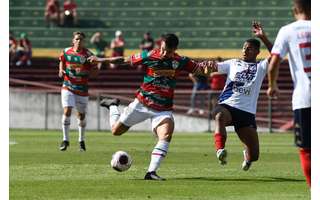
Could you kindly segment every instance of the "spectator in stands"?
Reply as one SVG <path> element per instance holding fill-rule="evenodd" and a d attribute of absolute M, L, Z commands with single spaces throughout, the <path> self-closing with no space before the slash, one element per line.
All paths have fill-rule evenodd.
<path fill-rule="evenodd" d="M 143 38 L 140 44 L 140 46 L 139 46 L 142 51 L 144 50 L 149 52 L 150 51 L 154 48 L 154 41 L 152 37 L 150 32 L 146 32 L 145 34 L 144 32 Z"/>
<path fill-rule="evenodd" d="M 60 4 L 58 0 L 47 0 L 47 1 L 45 9 L 45 19 L 47 27 L 49 27 L 53 24 L 56 25 L 60 25 Z"/>
<path fill-rule="evenodd" d="M 32 50 L 32 46 L 30 41 L 27 37 L 27 34 L 25 33 L 21 33 L 20 35 L 20 39 L 18 43 L 17 52 L 17 59 L 16 66 L 20 66 L 24 65 L 31 66 Z"/>
<path fill-rule="evenodd" d="M 203 116 L 206 103 L 206 97 L 209 95 L 201 93 L 199 95 L 199 92 L 203 92 L 209 89 L 208 80 L 209 79 L 205 76 L 201 75 L 194 75 L 191 73 L 189 73 L 189 77 L 193 83 L 193 87 L 191 97 L 191 102 L 190 100 L 191 105 L 188 111 L 187 110 L 187 114 L 192 114 L 194 113 L 197 100 L 201 100 L 199 102 L 199 109 L 198 111 L 201 116 L 202 114 Z"/>
<path fill-rule="evenodd" d="M 12 63 L 14 63 L 16 59 L 17 47 L 18 45 L 16 40 L 12 32 L 10 30 L 9 35 L 9 56 L 10 66 L 14 64 Z"/>
<path fill-rule="evenodd" d="M 159 49 L 161 45 L 162 40 L 163 41 L 165 34 L 161 34 L 161 36 L 155 41 L 155 45 L 156 47 L 155 48 Z"/>
<path fill-rule="evenodd" d="M 288 53 L 289 65 L 294 85 L 292 100 L 292 106 L 294 114 L 294 127 L 295 143 L 299 150 L 301 166 L 308 185 L 311 187 L 311 0 L 293 0 L 293 13 L 296 21 L 282 27 L 279 31 L 272 49 L 272 55 L 268 71 L 268 86 L 267 95 L 270 97 L 277 97 L 279 90 L 277 85 L 278 73 L 281 61 Z M 314 185 L 318 185 L 317 181 Z"/>
<path fill-rule="evenodd" d="M 77 4 L 73 1 L 75 0 L 64 0 L 63 8 L 64 8 L 63 12 L 61 14 L 61 25 L 69 27 L 76 26 L 77 26 L 78 21 L 77 10 Z"/>
<path fill-rule="evenodd" d="M 108 43 L 103 39 L 102 34 L 101 32 L 95 32 L 97 33 L 93 34 L 90 40 L 90 43 L 94 45 L 96 51 L 96 55 L 97 57 L 101 57 L 101 58 L 105 57 L 105 51 L 108 45 Z M 102 63 L 98 63 L 98 68 L 100 69 L 102 65 Z"/>
<path fill-rule="evenodd" d="M 112 51 L 112 57 L 124 56 L 124 52 L 125 42 L 122 31 L 118 30 L 115 33 L 115 38 L 111 41 L 110 48 Z M 111 68 L 115 68 L 116 66 L 116 65 L 111 63 L 110 66 Z"/>

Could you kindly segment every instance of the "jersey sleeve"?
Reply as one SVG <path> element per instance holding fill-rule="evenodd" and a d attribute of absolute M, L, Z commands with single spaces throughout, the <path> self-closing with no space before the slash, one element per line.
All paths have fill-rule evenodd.
<path fill-rule="evenodd" d="M 222 74 L 227 74 L 229 73 L 232 60 L 228 60 L 221 62 L 217 63 L 218 65 L 218 72 Z"/>
<path fill-rule="evenodd" d="M 59 60 L 60 61 L 64 63 L 66 62 L 64 55 L 66 53 L 63 51 L 60 53 Z"/>
<path fill-rule="evenodd" d="M 197 63 L 189 58 L 187 57 L 181 57 L 180 62 L 180 66 L 182 67 L 178 67 L 182 70 L 184 70 L 190 73 L 193 73 L 195 70 L 197 66 Z"/>
<path fill-rule="evenodd" d="M 263 70 L 265 74 L 267 73 L 268 65 L 269 65 L 268 58 L 265 59 L 260 61 L 260 63 L 259 63 Z"/>
<path fill-rule="evenodd" d="M 272 49 L 271 54 L 275 54 L 281 56 L 279 57 L 284 58 L 288 52 L 288 45 L 287 38 L 288 38 L 286 29 L 282 28 L 281 27 L 280 31 L 279 31 L 274 44 Z"/>
<path fill-rule="evenodd" d="M 142 63 L 149 55 L 147 51 L 142 51 L 142 52 L 135 54 L 131 56 L 130 57 L 131 65 L 138 65 Z"/>

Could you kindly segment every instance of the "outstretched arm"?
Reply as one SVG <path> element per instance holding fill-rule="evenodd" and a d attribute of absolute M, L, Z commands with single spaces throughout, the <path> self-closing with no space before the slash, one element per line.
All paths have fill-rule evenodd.
<path fill-rule="evenodd" d="M 255 36 L 261 39 L 261 40 L 267 48 L 270 53 L 271 53 L 271 52 L 273 45 L 269 40 L 264 31 L 262 26 L 260 22 L 254 21 L 252 23 L 252 31 Z"/>
<path fill-rule="evenodd" d="M 116 64 L 130 64 L 130 58 L 120 57 L 115 57 L 101 58 L 94 56 L 90 56 L 87 60 L 91 63 L 101 63 L 106 62 L 107 64 L 111 63 Z"/>
<path fill-rule="evenodd" d="M 218 70 L 218 66 L 216 62 L 215 61 L 205 60 L 207 61 L 198 62 L 194 64 L 196 65 L 194 71 L 191 73 L 194 75 L 201 75 L 209 77 L 211 73 L 219 71 Z"/>

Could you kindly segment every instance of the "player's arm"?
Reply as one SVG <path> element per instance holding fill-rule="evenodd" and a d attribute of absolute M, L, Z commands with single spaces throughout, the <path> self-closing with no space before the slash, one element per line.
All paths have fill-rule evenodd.
<path fill-rule="evenodd" d="M 267 48 L 270 53 L 271 53 L 271 52 L 273 45 L 268 38 L 264 31 L 262 26 L 260 22 L 254 21 L 252 23 L 252 31 L 254 35 L 260 39 L 261 39 L 261 40 Z"/>
<path fill-rule="evenodd" d="M 279 55 L 275 54 L 274 53 L 271 57 L 271 60 L 268 69 L 268 84 L 267 95 L 272 98 L 276 98 L 279 92 L 278 85 L 277 87 L 277 82 L 279 70 L 280 62 L 281 62 L 281 58 Z"/>
<path fill-rule="evenodd" d="M 63 61 L 60 61 L 59 64 L 59 71 L 58 75 L 61 79 L 65 73 L 65 65 Z"/>
<path fill-rule="evenodd" d="M 210 77 L 210 74 L 218 71 L 218 66 L 216 62 L 215 61 L 207 60 L 206 61 L 198 62 L 191 61 L 189 62 L 193 62 L 194 68 L 192 72 L 192 74 L 196 76 L 196 75 L 200 75 Z"/>
<path fill-rule="evenodd" d="M 90 56 L 87 60 L 91 63 L 107 63 L 107 64 L 111 63 L 116 64 L 130 64 L 130 59 L 125 57 L 120 56 L 118 57 L 98 58 L 100 57 L 94 56 Z"/>
<path fill-rule="evenodd" d="M 65 66 L 66 61 L 64 56 L 64 52 L 62 52 L 59 57 L 59 70 L 58 75 L 61 79 L 63 77 L 66 72 L 65 73 L 66 65 Z"/>

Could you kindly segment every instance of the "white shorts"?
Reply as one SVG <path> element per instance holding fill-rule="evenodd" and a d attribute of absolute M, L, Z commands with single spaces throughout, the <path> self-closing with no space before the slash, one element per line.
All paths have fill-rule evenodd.
<path fill-rule="evenodd" d="M 130 103 L 127 107 L 124 108 L 124 112 L 121 114 L 120 118 L 120 122 L 129 127 L 130 127 L 143 121 L 149 118 L 150 118 L 152 127 L 152 131 L 156 134 L 155 129 L 164 119 L 169 118 L 174 122 L 174 117 L 173 119 L 172 111 L 157 111 L 149 108 L 140 103 L 138 99 L 135 99 L 134 101 Z"/>
<path fill-rule="evenodd" d="M 81 96 L 73 93 L 68 90 L 64 89 L 62 89 L 61 92 L 61 98 L 62 106 L 63 108 L 68 107 L 76 107 L 77 111 L 80 113 L 86 113 L 87 111 L 87 107 L 89 99 L 89 97 L 87 96 Z"/>

